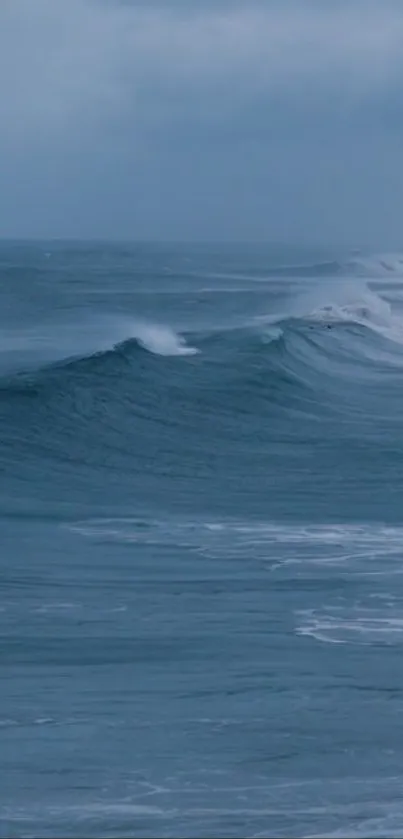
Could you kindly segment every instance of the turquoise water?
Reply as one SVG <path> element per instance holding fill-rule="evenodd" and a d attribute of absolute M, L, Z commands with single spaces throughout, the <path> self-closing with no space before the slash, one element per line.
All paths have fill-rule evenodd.
<path fill-rule="evenodd" d="M 403 365 L 403 260 L 399 254 L 361 257 L 280 247 L 9 243 L 0 247 L 0 485 L 1 549 L 0 836 L 139 837 L 403 836 L 402 617 Z"/>

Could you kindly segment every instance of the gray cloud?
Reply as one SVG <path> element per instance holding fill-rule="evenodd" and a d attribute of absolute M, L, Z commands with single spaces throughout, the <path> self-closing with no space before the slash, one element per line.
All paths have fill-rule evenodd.
<path fill-rule="evenodd" d="M 190 237 L 263 236 L 348 236 L 348 204 L 355 209 L 351 217 L 351 238 L 387 234 L 380 210 L 368 209 L 368 195 L 379 190 L 391 213 L 400 212 L 400 99 L 403 76 L 403 19 L 400 2 L 293 0 L 285 2 L 146 3 L 99 0 L 1 0 L 0 11 L 0 152 L 4 164 L 0 184 L 0 222 L 5 235 L 123 235 Z M 394 237 L 398 232 L 397 222 L 392 223 Z"/>

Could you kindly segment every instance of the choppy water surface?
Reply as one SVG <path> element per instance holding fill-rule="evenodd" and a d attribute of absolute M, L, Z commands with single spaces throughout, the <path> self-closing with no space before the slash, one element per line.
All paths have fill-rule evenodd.
<path fill-rule="evenodd" d="M 401 660 L 403 649 L 403 257 L 398 254 L 359 257 L 267 247 L 42 244 L 2 243 L 0 250 L 0 477 L 1 549 L 0 836 L 139 837 L 403 836 L 403 679 Z"/>

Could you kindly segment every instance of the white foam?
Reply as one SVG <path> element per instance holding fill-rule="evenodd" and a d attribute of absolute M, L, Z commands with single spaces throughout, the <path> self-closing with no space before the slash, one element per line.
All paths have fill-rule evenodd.
<path fill-rule="evenodd" d="M 352 607 L 330 607 L 325 611 L 311 609 L 298 612 L 297 616 L 301 621 L 296 628 L 296 634 L 303 636 L 309 636 L 320 642 L 335 644 L 367 645 L 372 643 L 391 645 L 403 644 L 403 619 L 396 614 L 386 616 L 376 608 Z"/>
<path fill-rule="evenodd" d="M 356 278 L 352 278 L 348 280 L 334 280 L 317 283 L 293 298 L 286 311 L 255 317 L 256 321 L 269 325 L 278 324 L 291 320 L 304 320 L 308 322 L 327 324 L 344 324 L 349 323 L 363 326 L 396 343 L 403 344 L 403 317 L 401 313 L 394 311 L 391 302 L 369 287 L 367 281 Z"/>
<path fill-rule="evenodd" d="M 110 316 L 87 321 L 83 320 L 50 326 L 38 325 L 32 328 L 21 330 L 2 330 L 0 342 L 0 367 L 2 372 L 11 373 L 21 369 L 27 369 L 44 364 L 57 363 L 109 351 L 133 338 L 145 349 L 154 354 L 164 356 L 182 356 L 193 355 L 199 351 L 195 347 L 188 346 L 184 338 L 167 325 L 139 322 L 120 316 Z"/>
<path fill-rule="evenodd" d="M 399 344 L 403 344 L 403 320 L 401 316 L 394 313 L 390 303 L 379 295 L 365 287 L 365 289 L 357 290 L 355 294 L 351 288 L 346 295 L 347 299 L 344 303 L 342 293 L 340 302 L 336 302 L 339 295 L 335 294 L 336 301 L 327 303 L 314 309 L 305 316 L 308 320 L 326 323 L 350 323 L 363 326 Z"/>
<path fill-rule="evenodd" d="M 265 330 L 261 332 L 261 337 L 262 343 L 272 343 L 279 340 L 284 334 L 282 329 L 279 326 L 273 325 L 272 326 L 268 326 Z"/>
<path fill-rule="evenodd" d="M 391 527 L 380 524 L 291 525 L 272 522 L 225 521 L 151 520 L 145 522 L 134 518 L 87 519 L 67 526 L 82 537 L 103 541 L 131 544 L 150 545 L 162 544 L 180 545 L 209 558 L 228 558 L 265 561 L 272 567 L 295 565 L 306 565 L 327 567 L 348 564 L 355 574 L 390 577 L 403 573 L 402 555 L 403 527 Z"/>
<path fill-rule="evenodd" d="M 131 327 L 130 332 L 130 336 L 136 339 L 140 345 L 152 353 L 164 356 L 170 356 L 193 355 L 197 353 L 197 349 L 186 344 L 185 339 L 168 326 L 154 324 L 138 323 Z"/>

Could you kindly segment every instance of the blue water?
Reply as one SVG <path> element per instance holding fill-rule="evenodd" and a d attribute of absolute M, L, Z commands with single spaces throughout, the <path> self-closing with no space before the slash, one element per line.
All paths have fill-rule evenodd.
<path fill-rule="evenodd" d="M 403 258 L 399 254 L 354 256 L 281 247 L 9 243 L 0 245 L 0 627 L 0 835 L 19 837 L 146 837 L 403 836 Z"/>

